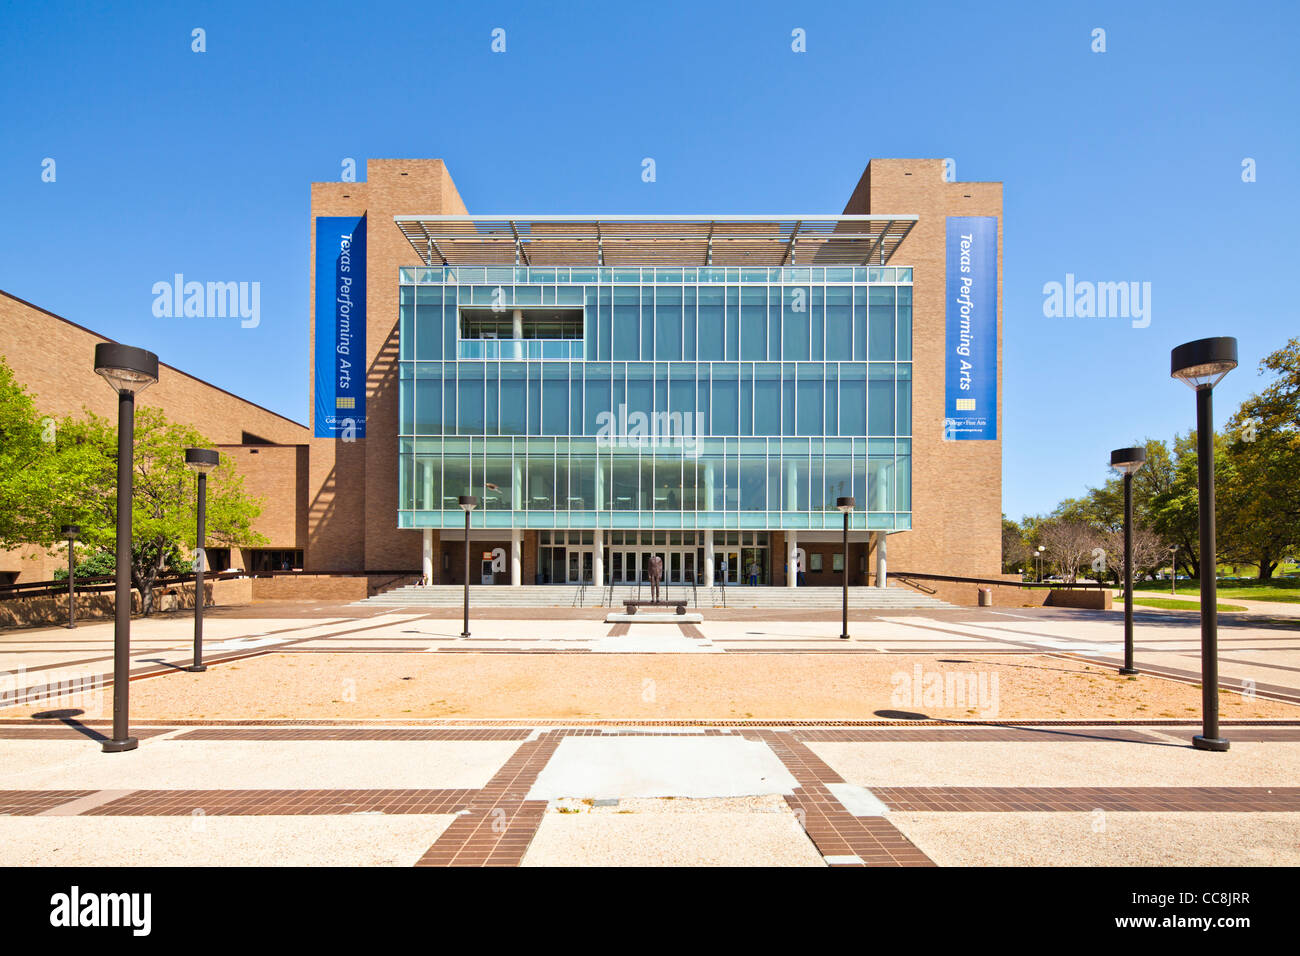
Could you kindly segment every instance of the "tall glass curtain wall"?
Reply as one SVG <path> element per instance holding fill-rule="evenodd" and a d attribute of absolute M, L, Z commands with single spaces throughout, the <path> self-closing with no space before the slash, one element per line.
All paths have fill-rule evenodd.
<path fill-rule="evenodd" d="M 460 267 L 400 270 L 400 528 L 460 527 L 464 519 L 456 497 L 471 492 L 484 502 L 473 523 L 486 527 L 839 529 L 835 498 L 852 494 L 859 502 L 852 528 L 891 530 L 911 527 L 912 276 L 910 267 L 738 269 Z M 583 339 L 463 340 L 458 310 L 493 308 L 508 316 L 531 307 L 582 309 Z"/>

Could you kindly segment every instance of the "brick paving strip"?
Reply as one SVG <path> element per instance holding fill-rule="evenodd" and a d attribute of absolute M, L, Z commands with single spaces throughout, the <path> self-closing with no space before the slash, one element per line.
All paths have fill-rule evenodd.
<path fill-rule="evenodd" d="M 919 727 L 915 729 L 900 727 L 878 728 L 833 728 L 800 729 L 798 736 L 801 741 L 859 743 L 882 742 L 1054 742 L 1067 743 L 1092 742 L 1163 743 L 1154 736 L 1137 730 L 1121 729 L 1090 731 L 1072 728 L 962 727 Z M 1283 729 L 1282 733 L 1291 733 L 1292 737 L 1268 738 L 1281 740 L 1292 739 L 1300 740 L 1300 727 L 1293 730 Z M 1247 739 L 1234 733 L 1233 738 L 1241 740 Z"/>
<path fill-rule="evenodd" d="M 93 790 L 0 790 L 0 815 L 17 816 L 32 816 L 39 815 L 50 809 L 92 796 L 98 792 Z"/>
<path fill-rule="evenodd" d="M 827 784 L 844 782 L 843 778 L 792 734 L 767 731 L 745 733 L 746 738 L 766 743 L 800 784 L 798 790 L 784 799 L 798 817 L 805 831 L 830 866 L 934 866 L 933 861 L 883 817 L 861 817 L 852 815 L 828 789 Z"/>
<path fill-rule="evenodd" d="M 533 740 L 525 741 L 481 790 L 474 794 L 463 812 L 417 862 L 416 866 L 519 866 L 543 818 L 549 801 L 527 799 L 527 793 L 559 745 L 562 734 L 552 731 L 543 731 Z"/>
<path fill-rule="evenodd" d="M 1083 812 L 1095 810 L 1146 812 L 1300 812 L 1300 787 L 1011 787 L 872 787 L 871 792 L 893 810 L 903 812 L 925 811 L 946 812 Z"/>
<path fill-rule="evenodd" d="M 277 789 L 261 790 L 246 789 L 242 790 L 137 790 L 119 798 L 87 809 L 82 816 L 186 816 L 200 810 L 204 815 L 240 816 L 251 815 L 332 815 L 361 813 L 408 814 L 453 814 L 465 808 L 477 792 L 469 789 L 364 789 L 342 790 L 316 789 Z"/>
<path fill-rule="evenodd" d="M 272 740 L 405 741 L 506 741 L 527 739 L 532 733 L 526 728 L 509 729 L 501 728 L 352 728 L 275 727 L 271 728 L 213 728 L 190 730 L 177 734 L 172 740 Z"/>
<path fill-rule="evenodd" d="M 43 725 L 28 725 L 24 726 L 0 725 L 0 739 L 64 739 L 89 738 L 95 740 L 107 739 L 106 735 L 100 732 L 88 724 L 70 725 L 57 724 L 52 725 L 47 722 Z M 130 734 L 139 739 L 145 739 L 167 733 L 170 730 L 163 728 L 133 728 Z M 99 724 L 106 729 L 111 728 L 111 721 Z"/>
<path fill-rule="evenodd" d="M 1027 718 L 988 720 L 818 719 L 804 720 L 787 718 L 737 719 L 676 718 L 672 719 L 566 718 L 546 721 L 546 725 L 556 727 L 737 728 L 878 728 L 1121 727 L 1182 728 L 1203 726 L 1201 719 L 1152 718 L 1096 719 Z M 146 721 L 138 726 L 141 733 L 164 733 L 187 727 L 228 727 L 232 728 L 389 726 L 459 728 L 532 728 L 543 722 L 537 718 L 268 718 L 227 718 L 166 718 L 163 725 Z M 1222 720 L 1220 725 L 1230 734 L 1240 728 L 1300 728 L 1300 720 L 1275 718 Z M 6 737 L 11 729 L 53 726 L 49 718 L 0 717 L 0 738 Z M 110 719 L 88 719 L 78 722 L 79 727 L 110 728 L 112 723 Z M 136 725 L 132 725 L 132 734 L 138 736 Z"/>

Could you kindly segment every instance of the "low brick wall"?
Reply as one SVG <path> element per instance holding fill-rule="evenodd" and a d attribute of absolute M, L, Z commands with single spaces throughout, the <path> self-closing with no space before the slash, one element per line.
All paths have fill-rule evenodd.
<path fill-rule="evenodd" d="M 1073 589 L 1025 588 L 1014 582 L 996 585 L 913 579 L 924 588 L 917 593 L 930 594 L 939 600 L 959 606 L 979 606 L 979 590 L 987 588 L 992 591 L 992 604 L 996 607 L 1035 607 L 1044 606 L 1089 609 L 1112 609 L 1113 601 L 1110 589 Z M 902 580 L 895 579 L 890 586 L 906 586 Z"/>
<path fill-rule="evenodd" d="M 1107 588 L 1099 589 L 1092 588 L 1088 589 L 1054 589 L 1049 592 L 1047 606 L 1086 609 L 1098 609 L 1109 610 L 1113 608 L 1113 596 L 1111 590 Z"/>
<path fill-rule="evenodd" d="M 18 597 L 0 602 L 0 628 L 57 625 L 66 623 L 68 614 L 68 599 L 66 593 L 56 596 Z M 207 606 L 225 606 L 251 603 L 252 598 L 252 583 L 249 579 L 217 580 L 204 581 Z M 115 592 L 78 593 L 76 600 L 76 621 L 112 618 L 115 613 Z M 161 586 L 154 589 L 154 612 L 162 612 L 194 608 L 194 582 Z M 137 616 L 141 610 L 140 592 L 132 590 L 132 613 Z"/>
<path fill-rule="evenodd" d="M 274 600 L 336 600 L 349 601 L 362 600 L 370 595 L 370 579 L 365 575 L 294 574 L 251 578 L 252 599 L 257 601 Z"/>

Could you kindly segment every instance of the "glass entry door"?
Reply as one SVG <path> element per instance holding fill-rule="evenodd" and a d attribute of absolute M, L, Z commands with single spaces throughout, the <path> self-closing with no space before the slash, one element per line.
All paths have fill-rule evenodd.
<path fill-rule="evenodd" d="M 567 552 L 567 558 L 566 579 L 568 584 L 577 584 L 593 581 L 593 549 L 585 549 L 569 548 Z"/>

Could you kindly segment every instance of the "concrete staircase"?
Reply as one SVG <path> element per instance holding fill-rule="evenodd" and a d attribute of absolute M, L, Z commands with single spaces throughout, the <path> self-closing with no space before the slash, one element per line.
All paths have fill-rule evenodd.
<path fill-rule="evenodd" d="M 614 585 L 611 602 L 610 589 L 568 585 L 480 586 L 470 585 L 471 608 L 586 607 L 618 606 L 625 598 L 649 598 L 649 586 L 643 585 L 639 591 L 635 585 Z M 804 610 L 828 610 L 841 608 L 842 591 L 833 587 L 748 587 L 730 586 L 725 589 L 725 607 L 739 609 L 762 608 L 796 608 Z M 413 585 L 394 589 L 357 603 L 366 605 L 392 607 L 458 607 L 462 605 L 464 590 L 462 585 L 438 585 L 423 587 Z M 849 588 L 849 607 L 856 609 L 901 609 L 918 608 L 941 609 L 953 606 L 907 587 L 876 588 L 859 586 Z M 661 586 L 661 597 L 668 600 L 687 599 L 688 607 L 711 608 L 724 606 L 723 589 L 698 587 L 693 594 L 689 585 Z"/>

